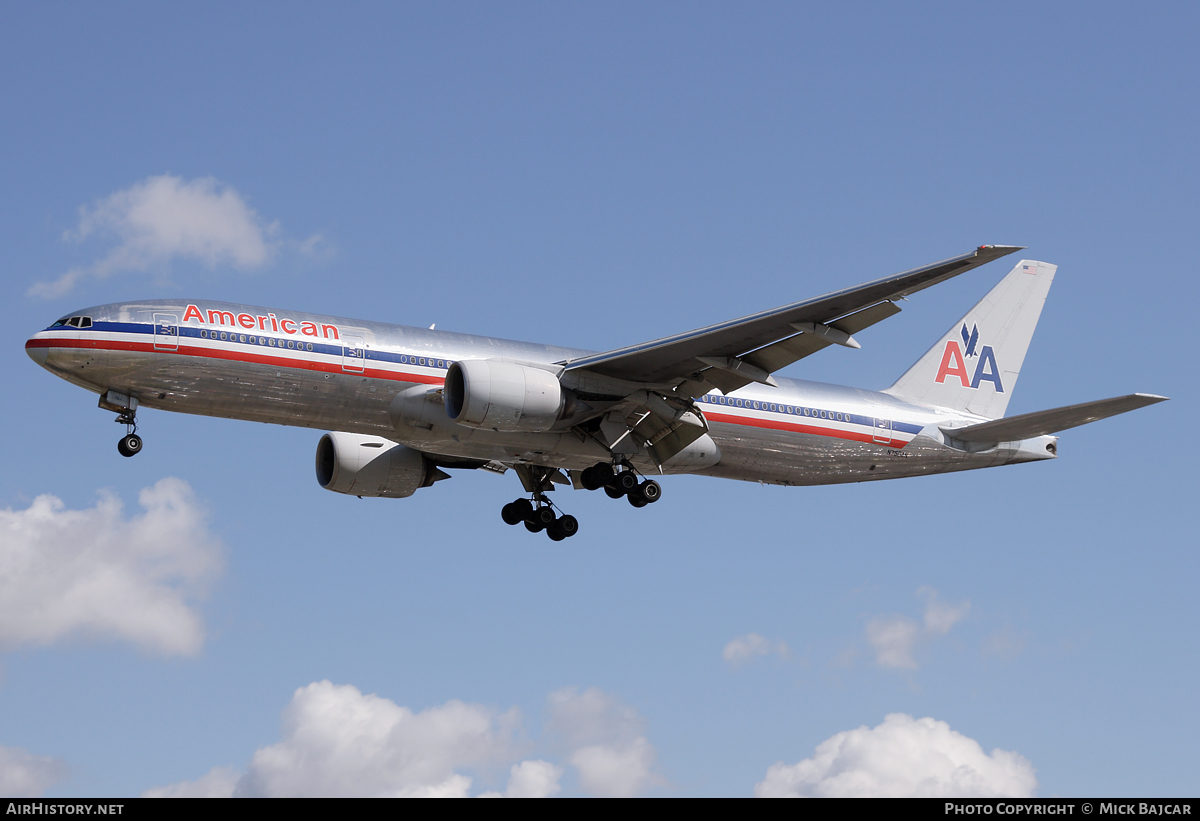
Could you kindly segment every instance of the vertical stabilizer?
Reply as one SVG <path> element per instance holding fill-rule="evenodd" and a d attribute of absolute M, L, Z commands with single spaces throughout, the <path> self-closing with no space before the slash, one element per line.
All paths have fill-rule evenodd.
<path fill-rule="evenodd" d="M 965 411 L 993 419 L 1003 416 L 1016 382 L 1057 266 L 1024 259 L 958 322 L 885 393 L 921 403 Z"/>

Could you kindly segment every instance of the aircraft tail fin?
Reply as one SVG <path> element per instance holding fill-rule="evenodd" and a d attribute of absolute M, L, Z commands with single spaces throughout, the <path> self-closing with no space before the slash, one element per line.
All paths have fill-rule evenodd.
<path fill-rule="evenodd" d="M 1017 441 L 1058 432 L 1164 401 L 1167 397 L 1140 393 L 1115 398 L 1095 401 L 1030 413 L 954 429 L 942 429 L 948 435 L 963 442 L 976 442 L 997 443 L 1003 441 Z"/>
<path fill-rule="evenodd" d="M 1057 267 L 1045 262 L 1022 260 L 975 306 L 885 392 L 898 397 L 922 403 L 964 411 L 995 419 L 1003 416 L 1015 384 Z"/>

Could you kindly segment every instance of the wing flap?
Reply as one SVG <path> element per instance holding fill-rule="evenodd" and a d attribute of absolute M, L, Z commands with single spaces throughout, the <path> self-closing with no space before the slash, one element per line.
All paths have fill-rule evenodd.
<path fill-rule="evenodd" d="M 993 442 L 1016 441 L 1058 432 L 1164 401 L 1167 397 L 1139 393 L 1130 395 L 1095 401 L 1025 414 L 955 429 L 942 429 L 949 437 L 966 442 Z"/>
<path fill-rule="evenodd" d="M 832 341 L 816 333 L 802 333 L 767 346 L 742 357 L 743 360 L 771 374 L 780 369 L 829 346 Z M 888 301 L 869 307 L 830 323 L 829 326 L 850 336 L 901 311 L 895 303 Z"/>

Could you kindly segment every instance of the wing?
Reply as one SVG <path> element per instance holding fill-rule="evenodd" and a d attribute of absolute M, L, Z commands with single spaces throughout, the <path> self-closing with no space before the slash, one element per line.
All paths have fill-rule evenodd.
<path fill-rule="evenodd" d="M 602 381 L 612 380 L 673 387 L 675 396 L 698 397 L 715 387 L 726 393 L 752 382 L 773 383 L 769 374 L 833 343 L 859 347 L 851 335 L 899 311 L 894 301 L 1021 249 L 1016 246 L 981 246 L 970 253 L 834 293 L 689 332 L 562 363 L 567 371 L 588 382 L 587 375 L 598 375 Z"/>

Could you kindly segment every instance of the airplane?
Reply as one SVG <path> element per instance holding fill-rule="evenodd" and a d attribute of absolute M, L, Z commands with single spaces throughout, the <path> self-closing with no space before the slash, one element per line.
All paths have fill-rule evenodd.
<path fill-rule="evenodd" d="M 662 497 L 657 475 L 690 474 L 799 486 L 890 479 L 1057 458 L 1057 432 L 1166 400 L 1140 393 L 1008 417 L 1005 412 L 1057 266 L 1024 259 L 890 387 L 878 392 L 774 376 L 775 372 L 830 345 L 861 347 L 855 335 L 900 311 L 900 300 L 1023 248 L 987 244 L 965 254 L 868 283 L 708 327 L 602 353 L 427 329 L 208 301 L 158 300 L 103 305 L 72 312 L 26 341 L 27 355 L 48 371 L 99 395 L 99 405 L 126 427 L 117 448 L 124 457 L 141 452 L 136 411 L 147 408 L 329 430 L 318 441 L 315 463 L 318 484 L 331 491 L 363 497 L 404 498 L 449 476 L 448 469 L 514 470 L 527 494 L 502 507 L 502 521 L 560 541 L 578 533 L 579 523 L 548 498 L 556 484 L 598 491 L 641 508 Z"/>

